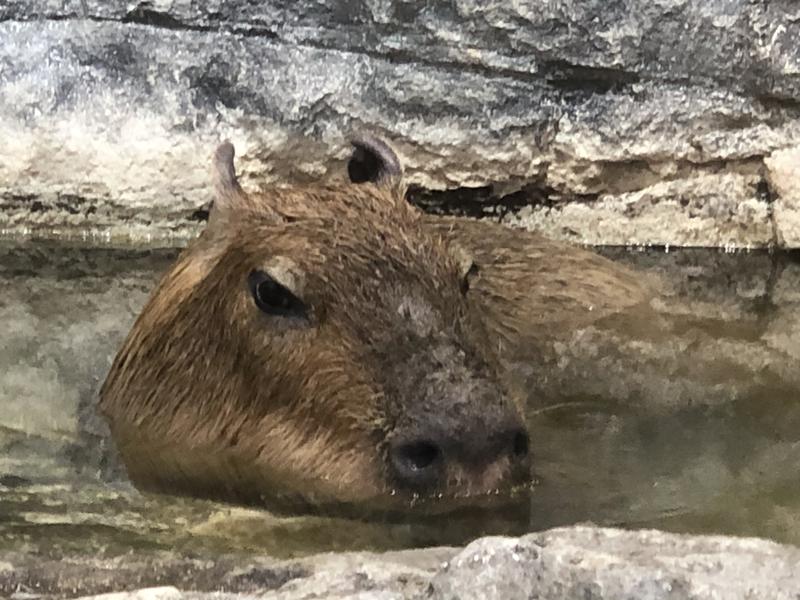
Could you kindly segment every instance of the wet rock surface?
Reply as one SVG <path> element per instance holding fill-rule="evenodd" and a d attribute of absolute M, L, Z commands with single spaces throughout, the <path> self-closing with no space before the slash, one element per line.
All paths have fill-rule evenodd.
<path fill-rule="evenodd" d="M 321 555 L 293 561 L 277 561 L 265 558 L 195 560 L 166 555 L 144 561 L 134 557 L 112 561 L 83 558 L 52 562 L 0 554 L 0 592 L 13 597 L 75 597 L 115 589 L 115 595 L 88 596 L 103 599 L 210 598 L 278 598 L 289 600 L 304 598 L 474 598 L 478 599 L 535 598 L 546 600 L 581 598 L 607 599 L 629 597 L 645 600 L 734 598 L 771 599 L 796 598 L 800 590 L 800 576 L 796 570 L 800 549 L 757 539 L 687 536 L 645 530 L 637 531 L 579 526 L 526 535 L 521 538 L 490 537 L 477 540 L 462 550 L 440 548 L 380 554 L 356 553 Z"/>
<path fill-rule="evenodd" d="M 757 540 L 676 536 L 653 531 L 627 532 L 616 530 L 578 527 L 535 534 L 519 539 L 480 539 L 469 546 L 433 578 L 428 598 L 537 598 L 548 599 L 592 598 L 685 599 L 718 598 L 794 598 L 800 589 L 796 566 L 800 550 Z"/>
<path fill-rule="evenodd" d="M 51 235 L 85 233 L 142 237 L 191 237 L 209 199 L 206 158 L 220 138 L 230 137 L 241 151 L 245 185 L 339 175 L 347 136 L 353 130 L 369 129 L 391 138 L 408 169 L 415 199 L 435 209 L 495 216 L 512 224 L 544 230 L 555 236 L 592 243 L 796 247 L 796 173 L 788 172 L 780 157 L 800 145 L 800 90 L 797 6 L 791 2 L 648 2 L 640 0 L 547 3 L 382 1 L 350 2 L 125 2 L 14 0 L 0 5 L 0 134 L 7 141 L 0 150 L 0 229 L 17 234 Z"/>
<path fill-rule="evenodd" d="M 420 591 L 427 583 L 435 569 L 455 553 L 455 549 L 436 548 L 379 555 L 370 553 L 327 554 L 294 561 L 280 561 L 266 557 L 225 556 L 202 560 L 179 556 L 168 552 L 144 560 L 135 556 L 112 560 L 102 560 L 85 557 L 53 561 L 6 555 L 2 559 L 9 569 L 0 571 L 0 592 L 6 597 L 14 591 L 47 597 L 74 597 L 127 591 L 135 592 L 122 597 L 155 598 L 194 597 L 193 592 L 215 592 L 212 597 L 218 597 L 216 593 L 261 595 L 274 590 L 282 598 L 323 597 L 351 597 L 359 592 L 379 590 L 393 593 L 395 597 L 409 597 Z"/>

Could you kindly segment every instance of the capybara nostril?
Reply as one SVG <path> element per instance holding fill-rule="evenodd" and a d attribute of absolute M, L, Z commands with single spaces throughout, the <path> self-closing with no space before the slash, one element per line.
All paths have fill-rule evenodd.
<path fill-rule="evenodd" d="M 443 454 L 441 448 L 433 442 L 427 439 L 418 439 L 416 440 L 404 441 L 391 444 L 389 450 L 390 462 L 398 484 L 415 489 L 419 488 L 435 486 L 442 472 L 443 460 Z"/>
<path fill-rule="evenodd" d="M 512 454 L 512 458 L 516 460 L 523 460 L 527 458 L 529 454 L 529 433 L 523 429 L 519 429 L 512 433 L 512 443 L 511 448 Z"/>

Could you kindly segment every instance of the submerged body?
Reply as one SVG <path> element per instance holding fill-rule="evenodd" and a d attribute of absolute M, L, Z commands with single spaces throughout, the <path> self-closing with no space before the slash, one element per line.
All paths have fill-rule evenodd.
<path fill-rule="evenodd" d="M 644 296 L 629 272 L 589 252 L 489 223 L 427 216 L 405 202 L 399 160 L 384 143 L 370 139 L 358 143 L 349 167 L 351 184 L 277 189 L 258 195 L 245 194 L 235 179 L 232 146 L 222 145 L 215 156 L 216 201 L 206 230 L 165 275 L 123 345 L 102 388 L 100 404 L 132 480 L 141 488 L 259 504 L 282 497 L 294 504 L 356 503 L 387 507 L 401 506 L 411 497 L 475 498 L 523 484 L 530 479 L 529 443 L 520 398 L 511 391 L 503 366 L 520 342 L 531 343 L 554 322 L 559 327 L 585 322 L 638 302 Z"/>

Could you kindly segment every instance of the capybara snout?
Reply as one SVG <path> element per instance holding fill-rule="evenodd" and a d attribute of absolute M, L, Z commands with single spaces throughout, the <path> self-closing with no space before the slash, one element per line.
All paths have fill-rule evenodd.
<path fill-rule="evenodd" d="M 530 473 L 529 438 L 524 422 L 516 411 L 510 408 L 506 412 L 498 411 L 488 415 L 475 414 L 468 416 L 456 411 L 453 415 L 431 415 L 431 419 L 421 419 L 397 429 L 389 442 L 389 455 L 392 477 L 397 486 L 419 493 L 434 493 L 438 490 L 454 489 L 465 495 L 496 490 L 509 482 L 519 483 L 526 480 Z M 478 397 L 478 401 L 488 404 L 488 398 Z"/>
<path fill-rule="evenodd" d="M 450 490 L 463 495 L 490 491 L 509 484 L 520 483 L 529 475 L 528 436 L 519 406 L 510 399 L 502 385 L 495 366 L 472 347 L 465 346 L 463 341 L 438 334 L 418 338 L 405 346 L 406 354 L 399 343 L 393 346 L 398 349 L 395 360 L 386 366 L 386 375 L 399 390 L 395 397 L 414 399 L 398 408 L 389 436 L 389 462 L 393 484 L 399 488 L 422 493 Z"/>

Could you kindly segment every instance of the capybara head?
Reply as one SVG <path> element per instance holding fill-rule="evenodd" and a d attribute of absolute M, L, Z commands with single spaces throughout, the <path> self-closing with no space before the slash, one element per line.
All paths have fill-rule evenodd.
<path fill-rule="evenodd" d="M 300 498 L 311 503 L 384 501 L 419 496 L 451 498 L 477 497 L 524 482 L 529 478 L 528 437 L 520 408 L 500 382 L 497 359 L 477 306 L 470 302 L 470 280 L 477 270 L 468 254 L 422 223 L 421 214 L 404 200 L 401 166 L 393 151 L 379 140 L 367 137 L 356 141 L 347 184 L 272 189 L 258 194 L 243 192 L 234 173 L 232 144 L 219 146 L 213 160 L 216 194 L 207 229 L 180 257 L 158 285 L 117 356 L 101 392 L 101 405 L 133 482 L 146 489 L 260 503 L 277 496 Z"/>

